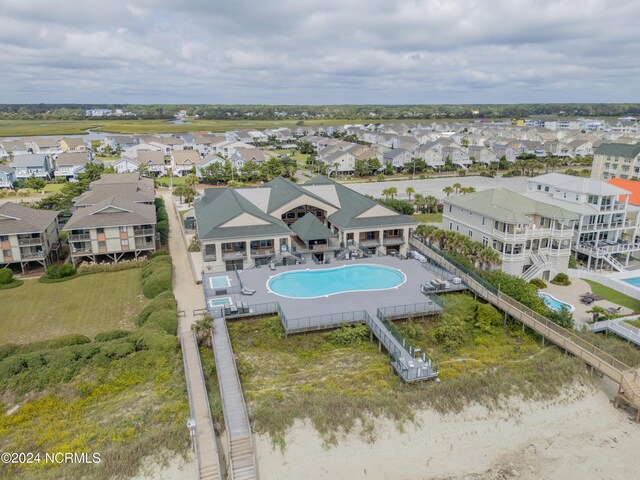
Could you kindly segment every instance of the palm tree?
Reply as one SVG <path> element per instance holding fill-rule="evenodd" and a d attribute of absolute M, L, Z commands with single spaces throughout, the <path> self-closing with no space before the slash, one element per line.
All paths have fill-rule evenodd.
<path fill-rule="evenodd" d="M 411 202 L 411 195 L 415 193 L 415 189 L 412 187 L 407 187 L 405 191 L 408 196 L 408 201 Z"/>
<path fill-rule="evenodd" d="M 430 213 L 437 213 L 438 207 L 438 201 L 436 197 L 432 195 L 429 195 L 425 197 L 425 206 L 429 214 Z"/>
<path fill-rule="evenodd" d="M 390 195 L 392 199 L 397 195 L 398 191 L 396 187 L 390 187 L 389 189 Z"/>
<path fill-rule="evenodd" d="M 455 191 L 456 194 L 459 193 L 459 192 L 462 187 L 462 186 L 459 182 L 455 182 L 452 187 L 456 190 Z"/>
<path fill-rule="evenodd" d="M 191 325 L 191 329 L 195 334 L 198 345 L 207 347 L 211 347 L 211 336 L 213 329 L 213 318 L 209 315 L 207 315 L 197 320 Z"/>
<path fill-rule="evenodd" d="M 385 198 L 387 201 L 391 196 L 391 189 L 389 188 L 384 188 L 381 193 Z"/>
<path fill-rule="evenodd" d="M 416 210 L 420 212 L 424 207 L 425 205 L 425 196 L 419 193 L 416 193 L 413 202 L 416 209 Z"/>
<path fill-rule="evenodd" d="M 195 187 L 199 182 L 199 181 L 198 177 L 194 174 L 189 174 L 185 179 L 185 183 L 188 185 Z"/>
<path fill-rule="evenodd" d="M 452 186 L 448 186 L 443 188 L 443 192 L 448 196 L 452 193 L 454 192 L 454 188 Z"/>
<path fill-rule="evenodd" d="M 184 202 L 190 204 L 194 199 L 197 193 L 194 187 L 185 183 L 177 186 L 174 190 L 173 194 L 180 197 L 181 204 L 184 198 Z"/>

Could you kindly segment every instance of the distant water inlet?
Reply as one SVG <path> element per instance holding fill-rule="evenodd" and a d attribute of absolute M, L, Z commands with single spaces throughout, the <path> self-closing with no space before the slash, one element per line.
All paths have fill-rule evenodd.
<path fill-rule="evenodd" d="M 550 294 L 543 292 L 539 292 L 538 295 L 541 299 L 542 298 L 547 307 L 551 309 L 556 311 L 560 311 L 564 309 L 570 312 L 575 311 L 575 307 L 572 305 L 565 302 L 559 300 Z"/>
<path fill-rule="evenodd" d="M 385 266 L 365 264 L 350 265 L 334 268 L 311 270 L 298 270 L 281 273 L 270 278 L 267 282 L 267 288 L 270 292 L 283 297 L 304 299 L 322 297 L 343 293 L 352 292 L 384 290 L 396 288 L 405 283 L 407 277 L 400 270 Z"/>

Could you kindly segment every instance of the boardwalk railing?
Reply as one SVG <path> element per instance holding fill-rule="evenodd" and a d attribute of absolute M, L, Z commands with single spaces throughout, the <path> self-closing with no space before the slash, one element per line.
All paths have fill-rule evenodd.
<path fill-rule="evenodd" d="M 512 298 L 502 293 L 465 267 L 458 264 L 457 260 L 436 249 L 414 235 L 410 240 L 410 244 L 416 248 L 424 255 L 432 259 L 458 276 L 468 285 L 471 290 L 500 309 L 557 345 L 581 359 L 586 363 L 610 378 L 619 384 L 626 400 L 637 408 L 640 408 L 640 387 L 638 383 L 638 374 L 631 369 L 628 365 L 596 347 L 574 333 L 556 324 Z M 640 418 L 640 409 L 637 416 Z"/>

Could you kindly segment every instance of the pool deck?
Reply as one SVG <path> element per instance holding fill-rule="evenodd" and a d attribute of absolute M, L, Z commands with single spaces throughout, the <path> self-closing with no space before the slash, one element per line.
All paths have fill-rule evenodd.
<path fill-rule="evenodd" d="M 433 315 L 443 310 L 436 298 L 421 293 L 421 285 L 433 279 L 441 279 L 434 271 L 426 268 L 417 260 L 386 256 L 354 260 L 335 261 L 328 265 L 308 264 L 276 267 L 273 271 L 267 266 L 238 272 L 204 273 L 203 284 L 208 305 L 211 298 L 232 297 L 235 306 L 245 305 L 249 309 L 244 313 L 225 315 L 231 320 L 261 314 L 279 313 L 286 334 L 334 328 L 347 324 L 366 323 L 392 357 L 392 365 L 406 382 L 437 378 L 437 370 L 425 353 L 410 345 L 395 329 L 389 320 L 411 316 Z M 269 291 L 266 285 L 270 278 L 282 272 L 334 268 L 346 265 L 365 265 L 382 265 L 398 269 L 406 275 L 406 281 L 400 286 L 385 290 L 353 291 L 316 298 L 291 298 L 281 296 Z M 210 289 L 209 278 L 228 275 L 232 285 L 226 289 Z M 240 294 L 242 288 L 256 290 L 252 296 Z M 209 309 L 214 318 L 220 316 L 221 308 Z M 449 291 L 456 291 L 466 287 L 453 285 Z"/>
<path fill-rule="evenodd" d="M 241 295 L 239 291 L 228 290 L 229 293 L 219 295 L 232 297 L 235 304 L 242 302 L 252 305 L 277 302 L 287 318 L 302 318 L 320 314 L 329 315 L 355 311 L 366 310 L 375 313 L 378 308 L 423 303 L 429 299 L 419 291 L 421 284 L 437 278 L 435 274 L 424 269 L 417 260 L 402 260 L 389 256 L 355 260 L 335 261 L 328 265 L 307 264 L 277 267 L 274 272 L 267 266 L 238 272 L 243 287 L 257 291 L 251 296 Z M 407 279 L 405 283 L 398 287 L 386 290 L 347 292 L 324 297 L 301 299 L 283 297 L 268 291 L 267 282 L 274 275 L 288 271 L 313 270 L 331 268 L 354 264 L 361 265 L 365 264 L 382 265 L 398 269 L 406 275 Z M 233 272 L 227 272 L 233 286 L 238 284 Z M 219 273 L 213 274 L 205 274 L 205 277 L 224 275 Z"/>

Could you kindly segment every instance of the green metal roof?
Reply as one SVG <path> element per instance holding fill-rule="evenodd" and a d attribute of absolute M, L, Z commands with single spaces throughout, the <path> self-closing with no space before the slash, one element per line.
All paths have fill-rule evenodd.
<path fill-rule="evenodd" d="M 302 195 L 307 195 L 323 203 L 332 205 L 327 200 L 322 198 L 298 185 L 281 177 L 276 177 L 276 178 L 260 187 L 263 188 L 270 188 L 269 202 L 267 208 L 267 212 L 271 212 Z"/>
<path fill-rule="evenodd" d="M 356 218 L 360 215 L 380 203 L 324 176 L 317 176 L 304 183 L 307 185 L 333 185 L 339 198 L 341 208 L 327 218 L 332 222 L 342 228 L 357 228 L 376 227 L 388 225 L 416 225 L 419 223 L 410 216 L 399 214 L 395 214 L 392 210 L 385 206 L 385 208 L 389 210 L 390 214 L 386 216 L 382 216 L 362 218 Z"/>
<path fill-rule="evenodd" d="M 640 144 L 631 144 L 611 143 L 603 144 L 596 148 L 594 154 L 599 155 L 616 156 L 628 158 L 634 158 L 640 154 Z"/>
<path fill-rule="evenodd" d="M 538 215 L 557 220 L 575 220 L 579 218 L 578 214 L 560 207 L 537 201 L 503 188 L 497 188 L 469 194 L 447 197 L 443 199 L 444 203 L 453 205 L 505 223 L 530 223 L 529 215 Z"/>
<path fill-rule="evenodd" d="M 212 188 L 205 190 L 204 197 L 197 201 L 194 208 L 197 220 L 198 239 L 202 240 L 220 238 L 269 235 L 290 234 L 290 230 L 284 222 L 263 212 L 233 189 L 226 188 L 222 189 Z M 243 226 L 225 227 L 220 226 L 243 213 L 247 213 L 267 222 L 269 224 Z"/>
<path fill-rule="evenodd" d="M 304 217 L 294 223 L 290 226 L 291 230 L 296 233 L 299 238 L 304 241 L 315 240 L 320 240 L 332 238 L 337 236 L 326 227 L 316 216 L 308 212 Z"/>

